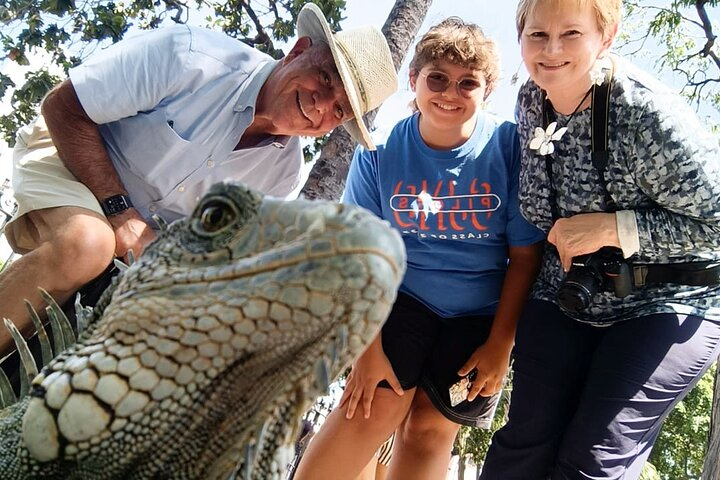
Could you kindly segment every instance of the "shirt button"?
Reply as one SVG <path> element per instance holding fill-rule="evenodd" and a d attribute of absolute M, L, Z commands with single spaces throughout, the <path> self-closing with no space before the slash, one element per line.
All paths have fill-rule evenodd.
<path fill-rule="evenodd" d="M 149 206 L 149 210 L 151 213 L 155 213 L 157 210 L 158 209 L 156 205 L 152 204 Z"/>
<path fill-rule="evenodd" d="M 178 191 L 181 193 L 185 191 L 185 187 L 182 185 L 178 187 Z"/>
<path fill-rule="evenodd" d="M 207 160 L 207 165 L 210 169 L 211 168 L 214 166 L 214 162 L 211 158 L 210 160 Z"/>

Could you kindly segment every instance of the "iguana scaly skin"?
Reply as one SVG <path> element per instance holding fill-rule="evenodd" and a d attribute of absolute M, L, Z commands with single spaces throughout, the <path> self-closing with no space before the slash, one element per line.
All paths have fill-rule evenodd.
<path fill-rule="evenodd" d="M 371 214 L 355 207 L 309 201 L 283 202 L 232 184 L 215 185 L 189 218 L 171 224 L 126 273 L 98 307 L 98 318 L 74 346 L 60 355 L 35 378 L 30 396 L 0 412 L 0 477 L 4 480 L 47 478 L 100 479 L 226 479 L 239 464 L 238 478 L 284 479 L 289 447 L 304 407 L 370 342 L 389 312 L 404 271 L 405 254 L 399 235 Z"/>

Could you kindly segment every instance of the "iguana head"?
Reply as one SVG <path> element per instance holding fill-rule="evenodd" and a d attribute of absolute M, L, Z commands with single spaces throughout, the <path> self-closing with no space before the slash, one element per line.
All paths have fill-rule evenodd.
<path fill-rule="evenodd" d="M 288 202 L 266 197 L 244 187 L 227 183 L 215 185 L 197 206 L 192 216 L 171 224 L 123 276 L 89 335 L 53 361 L 34 381 L 31 397 L 23 418 L 21 452 L 28 474 L 54 472 L 90 478 L 226 478 L 239 465 L 239 478 L 283 479 L 287 461 L 282 452 L 294 442 L 293 433 L 304 410 L 372 339 L 390 310 L 404 272 L 405 257 L 401 237 L 382 221 L 362 209 L 339 204 L 303 201 Z"/>

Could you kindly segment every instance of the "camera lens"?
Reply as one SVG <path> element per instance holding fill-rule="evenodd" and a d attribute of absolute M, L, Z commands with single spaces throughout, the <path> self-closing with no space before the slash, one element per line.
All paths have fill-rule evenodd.
<path fill-rule="evenodd" d="M 602 286 L 602 278 L 599 272 L 595 268 L 588 266 L 579 266 L 570 269 L 565 279 L 561 284 L 558 290 L 558 304 L 564 310 L 570 313 L 577 313 L 587 308 L 590 304 L 594 296 Z"/>
<path fill-rule="evenodd" d="M 594 292 L 589 291 L 587 287 L 580 283 L 572 281 L 567 281 L 563 283 L 558 291 L 557 297 L 559 306 L 564 310 L 573 313 L 577 313 L 585 309 L 590 305 Z"/>

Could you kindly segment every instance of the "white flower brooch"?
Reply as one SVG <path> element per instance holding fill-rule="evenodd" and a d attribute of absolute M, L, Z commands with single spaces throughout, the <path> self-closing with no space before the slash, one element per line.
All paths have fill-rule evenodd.
<path fill-rule="evenodd" d="M 556 130 L 557 126 L 557 122 L 551 122 L 545 130 L 540 127 L 535 127 L 534 136 L 531 140 L 529 146 L 530 150 L 537 150 L 539 154 L 544 155 L 553 154 L 555 147 L 553 141 L 559 141 L 567 130 L 567 126 Z"/>
<path fill-rule="evenodd" d="M 593 68 L 590 72 L 590 81 L 595 85 L 599 86 L 605 83 L 605 71 L 601 68 Z"/>
<path fill-rule="evenodd" d="M 604 83 L 606 78 L 606 74 L 602 63 L 598 61 L 593 66 L 589 72 L 590 79 L 592 84 L 595 85 L 600 86 Z"/>

